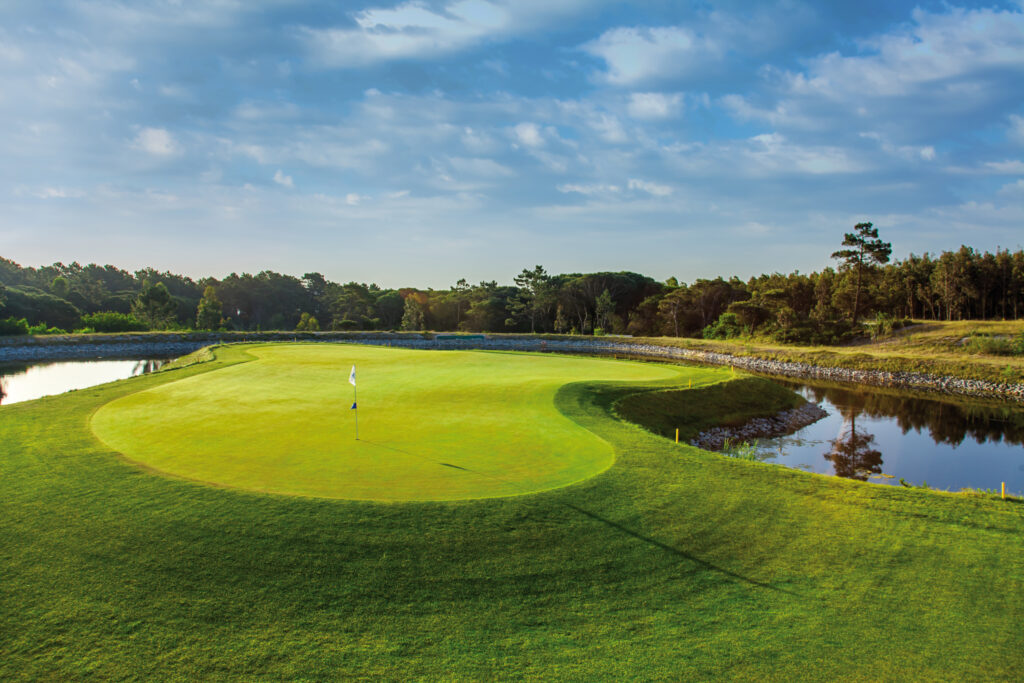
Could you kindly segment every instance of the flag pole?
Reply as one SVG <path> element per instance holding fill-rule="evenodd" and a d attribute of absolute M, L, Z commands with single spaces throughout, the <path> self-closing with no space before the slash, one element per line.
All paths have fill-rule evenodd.
<path fill-rule="evenodd" d="M 355 411 L 355 439 L 359 441 L 358 420 L 358 404 L 357 397 L 356 374 L 356 367 L 354 364 L 350 374 L 349 381 L 353 386 L 354 398 L 351 410 Z"/>

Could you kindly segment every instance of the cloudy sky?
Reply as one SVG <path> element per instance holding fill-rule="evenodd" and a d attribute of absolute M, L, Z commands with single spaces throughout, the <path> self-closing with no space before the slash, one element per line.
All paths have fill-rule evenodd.
<path fill-rule="evenodd" d="M 332 279 L 445 288 L 461 277 L 509 282 L 523 268 L 543 263 L 551 272 L 635 270 L 659 279 L 820 270 L 855 222 L 872 220 L 899 256 L 968 246 L 1019 249 L 1024 241 L 1024 3 L 895 0 L 740 2 L 549 0 L 286 1 L 282 0 L 5 0 L 0 6 L 0 255 L 33 266 L 62 261 L 111 263 L 130 269 L 150 265 L 196 276 L 268 269 L 299 275 L 316 269 Z"/>

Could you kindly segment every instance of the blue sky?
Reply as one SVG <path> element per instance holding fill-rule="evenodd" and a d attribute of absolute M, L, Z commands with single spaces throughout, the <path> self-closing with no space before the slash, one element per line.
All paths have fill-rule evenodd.
<path fill-rule="evenodd" d="M 437 0 L 355 3 L 222 0 L 74 1 L 6 0 L 0 7 L 0 253 L 25 265 L 77 261 L 166 269 L 197 276 L 270 269 L 297 275 L 316 269 L 333 279 L 445 288 L 460 278 L 508 282 L 523 268 L 543 263 L 551 272 L 634 270 L 662 280 L 821 269 L 855 222 L 873 220 L 897 256 L 969 246 L 1018 249 L 1024 242 L 1024 4 L 1020 2 L 664 2 L 626 3 L 596 0 Z"/>

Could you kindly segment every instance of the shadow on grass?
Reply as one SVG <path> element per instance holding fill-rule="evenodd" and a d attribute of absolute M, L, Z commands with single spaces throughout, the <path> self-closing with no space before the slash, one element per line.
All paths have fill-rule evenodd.
<path fill-rule="evenodd" d="M 650 545 L 685 559 L 709 571 L 721 574 L 750 585 L 799 597 L 797 593 L 750 578 L 703 560 L 685 551 L 630 529 L 621 524 L 579 507 L 570 503 L 561 503 L 566 507 Z"/>
<path fill-rule="evenodd" d="M 561 505 L 600 523 L 643 542 L 691 562 L 707 571 L 716 573 L 746 584 L 799 597 L 797 593 L 750 578 L 701 559 L 683 550 L 637 532 L 619 523 L 601 516 L 571 503 L 562 502 Z M 422 458 L 441 466 L 450 468 L 501 482 L 524 493 L 533 493 L 521 488 L 517 483 L 495 475 L 448 463 L 436 461 L 413 452 L 375 442 L 362 441 L 376 447 Z"/>

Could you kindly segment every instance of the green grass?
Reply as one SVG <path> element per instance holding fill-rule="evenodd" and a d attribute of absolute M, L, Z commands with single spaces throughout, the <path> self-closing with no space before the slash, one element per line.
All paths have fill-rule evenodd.
<path fill-rule="evenodd" d="M 818 366 L 890 372 L 911 372 L 982 380 L 1000 383 L 1024 383 L 1024 356 L 979 353 L 980 345 L 971 343 L 972 335 L 983 338 L 1014 337 L 1024 332 L 1024 321 L 982 321 L 938 322 L 931 321 L 915 324 L 873 341 L 846 346 L 808 346 L 788 345 L 757 340 L 705 340 L 663 337 L 645 339 L 637 338 L 632 341 L 788 362 L 802 362 Z"/>
<path fill-rule="evenodd" d="M 606 470 L 615 458 L 610 445 L 557 411 L 552 400 L 558 388 L 578 377 L 609 381 L 674 380 L 680 371 L 670 366 L 577 357 L 466 351 L 422 351 L 351 345 L 287 344 L 248 347 L 254 361 L 183 379 L 117 399 L 97 411 L 91 428 L 102 441 L 131 460 L 164 473 L 230 487 L 285 494 L 368 500 L 446 500 L 511 495 L 568 485 Z M 349 369 L 358 365 L 360 434 L 356 440 Z"/>
<path fill-rule="evenodd" d="M 614 411 L 618 416 L 642 426 L 656 434 L 673 439 L 677 428 L 681 442 L 688 442 L 702 431 L 715 426 L 739 426 L 753 418 L 768 417 L 804 404 L 805 400 L 794 392 L 766 379 L 756 377 L 742 376 L 735 380 L 686 390 L 678 389 L 632 393 L 615 404 Z"/>
<path fill-rule="evenodd" d="M 346 678 L 417 680 L 1018 680 L 1024 656 L 1024 506 L 998 500 L 868 485 L 722 457 L 679 445 L 610 416 L 612 404 L 638 389 L 610 383 L 570 382 L 553 399 L 561 412 L 611 445 L 617 459 L 610 469 L 581 483 L 532 495 L 457 502 L 381 503 L 315 499 L 225 489 L 152 474 L 122 459 L 94 437 L 87 426 L 91 413 L 113 399 L 203 373 L 217 373 L 243 359 L 234 350 L 203 366 L 194 366 L 0 409 L 0 680 L 320 680 Z"/>

